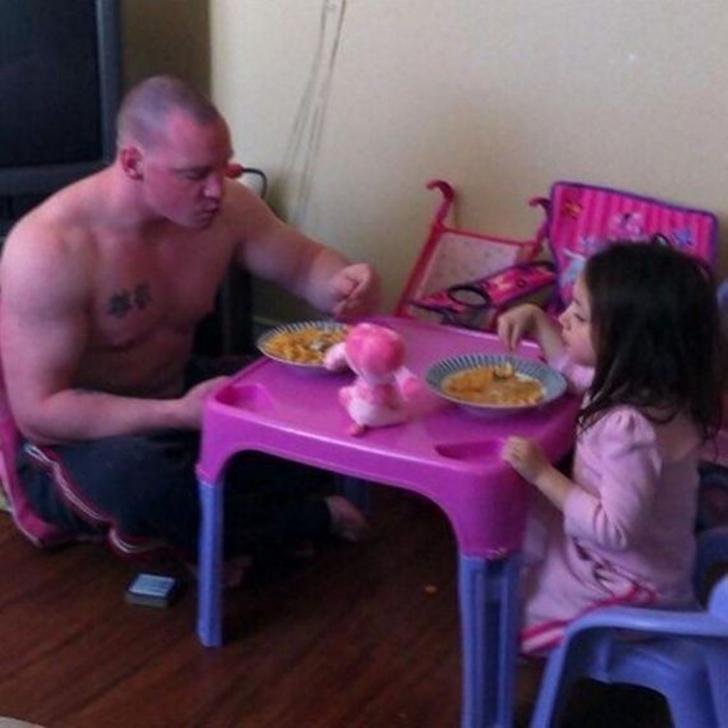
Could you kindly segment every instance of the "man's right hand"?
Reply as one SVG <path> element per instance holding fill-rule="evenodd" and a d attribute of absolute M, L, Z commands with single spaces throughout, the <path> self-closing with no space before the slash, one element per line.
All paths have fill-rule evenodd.
<path fill-rule="evenodd" d="M 180 409 L 179 407 L 180 427 L 199 430 L 201 428 L 203 405 L 206 398 L 212 391 L 231 378 L 227 376 L 219 376 L 202 382 L 189 390 L 179 401 Z"/>
<path fill-rule="evenodd" d="M 376 310 L 380 302 L 380 283 L 378 274 L 369 264 L 363 263 L 349 264 L 337 272 L 328 283 L 333 301 L 333 306 L 331 311 L 337 319 L 345 319 L 370 314 Z"/>

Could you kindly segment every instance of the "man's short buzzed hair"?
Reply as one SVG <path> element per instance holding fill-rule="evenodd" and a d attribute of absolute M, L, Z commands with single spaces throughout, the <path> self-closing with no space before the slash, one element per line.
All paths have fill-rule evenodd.
<path fill-rule="evenodd" d="M 208 98 L 180 79 L 166 75 L 159 75 L 147 79 L 134 86 L 125 97 L 118 115 L 118 137 L 119 143 L 130 138 L 146 147 L 156 144 L 161 138 L 167 118 L 170 112 L 177 110 L 183 111 L 199 124 L 208 124 L 222 119 L 220 113 Z"/>

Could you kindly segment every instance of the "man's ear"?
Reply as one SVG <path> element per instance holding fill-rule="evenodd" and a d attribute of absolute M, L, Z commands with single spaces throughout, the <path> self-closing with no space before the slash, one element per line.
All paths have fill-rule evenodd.
<path fill-rule="evenodd" d="M 135 180 L 139 180 L 143 179 L 143 159 L 141 151 L 136 146 L 125 146 L 120 150 L 119 155 L 121 166 L 126 175 L 131 179 Z"/>
<path fill-rule="evenodd" d="M 243 166 L 238 163 L 234 162 L 229 162 L 225 170 L 225 177 L 232 179 L 236 179 L 240 177 L 244 174 L 245 170 Z"/>

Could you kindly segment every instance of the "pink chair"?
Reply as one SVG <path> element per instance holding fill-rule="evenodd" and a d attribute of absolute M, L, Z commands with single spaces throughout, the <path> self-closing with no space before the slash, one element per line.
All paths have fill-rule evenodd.
<path fill-rule="evenodd" d="M 554 306 L 558 311 L 569 303 L 574 282 L 590 256 L 603 249 L 613 240 L 640 242 L 659 236 L 662 243 L 712 264 L 716 261 L 718 222 L 716 216 L 709 211 L 696 209 L 628 191 L 580 182 L 558 181 L 551 186 L 549 197 L 538 200 L 547 211 L 547 238 L 552 258 L 558 268 Z"/>

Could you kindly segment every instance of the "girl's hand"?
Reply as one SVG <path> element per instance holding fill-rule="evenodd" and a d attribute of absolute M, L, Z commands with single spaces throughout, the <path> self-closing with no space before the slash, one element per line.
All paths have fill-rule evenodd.
<path fill-rule="evenodd" d="M 522 338 L 527 334 L 533 337 L 539 345 L 547 361 L 552 362 L 560 358 L 564 353 L 564 346 L 561 336 L 560 329 L 547 313 L 534 304 L 525 304 L 506 311 L 498 317 L 497 326 L 497 333 L 510 352 L 514 350 Z"/>
<path fill-rule="evenodd" d="M 552 467 L 539 445 L 532 440 L 520 437 L 509 437 L 501 452 L 502 459 L 511 465 L 524 479 L 537 486 L 539 478 L 549 471 Z"/>
<path fill-rule="evenodd" d="M 543 314 L 542 310 L 533 304 L 526 303 L 506 311 L 498 316 L 497 327 L 497 335 L 510 351 L 514 350 L 524 335 L 531 333 L 535 330 L 538 317 Z"/>
<path fill-rule="evenodd" d="M 508 463 L 526 480 L 540 490 L 561 512 L 570 493 L 576 488 L 581 488 L 578 484 L 572 481 L 560 472 L 548 461 L 539 445 L 535 442 L 526 438 L 518 437 L 509 437 L 501 452 L 502 459 Z"/>

